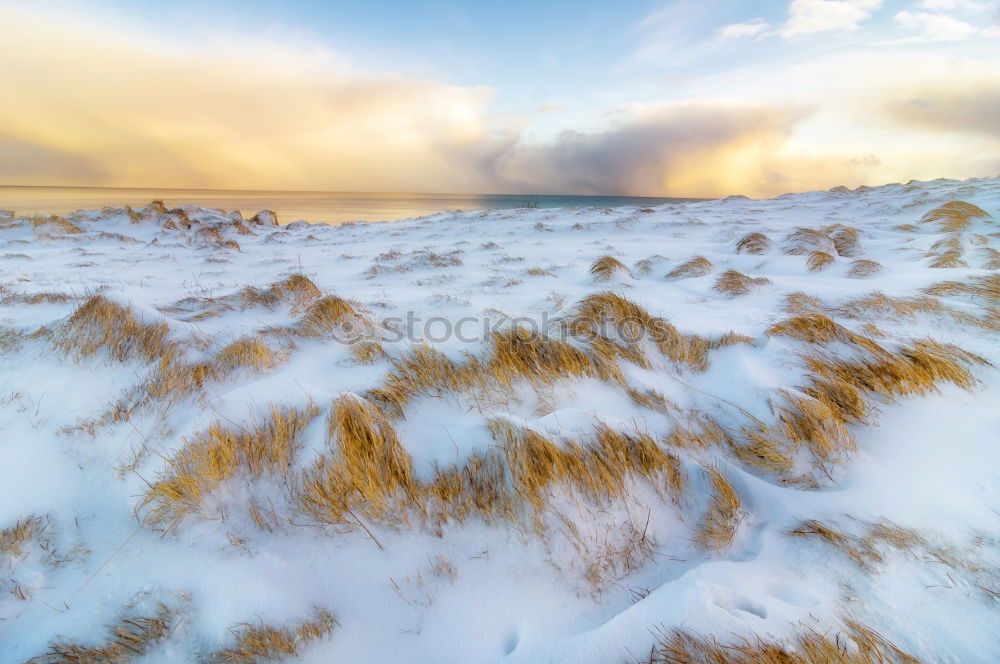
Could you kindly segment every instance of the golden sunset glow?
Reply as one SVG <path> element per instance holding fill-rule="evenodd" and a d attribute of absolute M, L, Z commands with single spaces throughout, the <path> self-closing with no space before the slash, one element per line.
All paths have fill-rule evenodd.
<path fill-rule="evenodd" d="M 504 88 L 453 83 L 439 70 L 420 75 L 357 66 L 349 56 L 310 34 L 234 33 L 179 35 L 154 29 L 111 10 L 85 17 L 60 8 L 38 9 L 2 5 L 1 77 L 6 99 L 0 106 L 0 183 L 365 191 L 536 192 L 695 196 L 741 193 L 757 197 L 844 184 L 850 186 L 927 178 L 986 176 L 1000 171 L 1000 58 L 987 49 L 952 52 L 938 43 L 869 45 L 815 55 L 789 63 L 755 63 L 703 72 L 676 86 L 672 97 L 651 101 L 639 89 L 589 116 L 578 104 L 542 96 L 536 109 L 503 109 Z M 794 40 L 827 20 L 860 22 L 868 8 L 830 18 L 800 9 L 773 40 Z M 749 48 L 766 44 L 759 22 L 748 27 L 728 26 L 714 40 L 743 39 Z"/>

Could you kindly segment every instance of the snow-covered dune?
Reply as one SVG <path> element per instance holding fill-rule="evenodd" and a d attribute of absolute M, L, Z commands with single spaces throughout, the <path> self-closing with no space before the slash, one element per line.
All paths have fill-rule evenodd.
<path fill-rule="evenodd" d="M 831 190 L 758 201 L 740 197 L 651 208 L 480 211 L 366 225 L 277 225 L 266 212 L 253 218 L 192 207 L 101 210 L 54 218 L 0 213 L 0 661 L 85 662 L 499 662 L 746 661 L 998 661 L 1000 654 L 1000 334 L 1000 178 Z M 799 659 L 761 659 L 780 647 Z"/>

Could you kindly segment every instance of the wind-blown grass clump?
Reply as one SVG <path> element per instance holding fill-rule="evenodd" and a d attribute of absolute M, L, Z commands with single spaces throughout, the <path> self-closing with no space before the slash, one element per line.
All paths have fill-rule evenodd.
<path fill-rule="evenodd" d="M 595 281 L 604 282 L 609 281 L 619 275 L 623 275 L 632 276 L 631 270 L 617 259 L 609 255 L 605 255 L 596 260 L 590 268 L 590 273 Z"/>
<path fill-rule="evenodd" d="M 854 257 L 861 254 L 863 251 L 860 239 L 860 231 L 856 228 L 839 224 L 837 224 L 826 229 L 830 238 L 834 244 L 837 255 L 844 257 Z"/>
<path fill-rule="evenodd" d="M 168 607 L 161 604 L 158 611 L 154 616 L 122 618 L 117 625 L 111 628 L 109 637 L 102 645 L 85 645 L 63 641 L 52 643 L 45 654 L 27 661 L 34 664 L 126 664 L 138 660 L 168 635 L 174 614 Z"/>
<path fill-rule="evenodd" d="M 977 206 L 963 201 L 950 201 L 928 212 L 921 217 L 920 221 L 926 223 L 939 222 L 939 231 L 948 233 L 961 231 L 965 229 L 976 219 L 987 219 L 991 218 L 988 213 Z"/>
<path fill-rule="evenodd" d="M 712 489 L 712 500 L 706 513 L 697 528 L 696 541 L 700 546 L 718 553 L 729 546 L 735 534 L 741 503 L 739 496 L 725 475 L 717 468 L 711 467 L 706 470 Z"/>
<path fill-rule="evenodd" d="M 729 269 L 720 275 L 713 286 L 714 291 L 727 295 L 731 298 L 748 294 L 753 290 L 767 285 L 772 282 L 764 277 L 750 277 L 733 269 Z"/>
<path fill-rule="evenodd" d="M 784 642 L 759 636 L 743 637 L 728 643 L 720 643 L 715 637 L 698 635 L 682 630 L 675 630 L 660 634 L 658 644 L 644 661 L 650 664 L 919 664 L 919 660 L 911 656 L 870 628 L 851 618 L 845 618 L 843 629 L 834 631 L 820 631 L 801 626 L 790 641 Z"/>
<path fill-rule="evenodd" d="M 710 274 L 713 270 L 712 263 L 706 258 L 702 256 L 696 256 L 678 266 L 666 275 L 666 278 L 675 280 L 699 277 Z"/>
<path fill-rule="evenodd" d="M 954 296 L 963 295 L 992 304 L 1000 303 L 1000 274 L 991 274 L 979 277 L 975 277 L 965 282 L 952 281 L 940 282 L 924 289 L 925 293 L 936 296 Z"/>
<path fill-rule="evenodd" d="M 260 622 L 256 625 L 247 623 L 240 625 L 232 630 L 235 637 L 234 644 L 209 656 L 207 661 L 211 664 L 261 664 L 298 656 L 303 645 L 329 636 L 337 623 L 331 613 L 325 610 L 317 610 L 313 617 L 291 626 L 278 628 Z"/>
<path fill-rule="evenodd" d="M 459 392 L 472 388 L 484 375 L 483 369 L 476 358 L 467 355 L 465 363 L 456 362 L 440 351 L 426 344 L 421 344 L 413 347 L 399 358 L 392 359 L 393 369 L 384 378 L 380 386 L 366 392 L 365 397 L 381 406 L 383 410 L 395 416 L 401 416 L 406 405 L 417 396 L 424 395 L 439 396 L 447 392 Z"/>
<path fill-rule="evenodd" d="M 168 328 L 166 323 L 145 323 L 135 316 L 131 310 L 101 295 L 94 295 L 77 308 L 57 332 L 56 346 L 66 352 L 73 352 L 79 357 L 90 357 L 103 349 L 114 359 L 120 362 L 139 360 L 150 362 L 159 359 L 172 352 L 172 347 L 167 341 Z"/>
<path fill-rule="evenodd" d="M 879 272 L 883 269 L 882 265 L 875 261 L 866 259 L 858 259 L 851 263 L 847 276 L 851 278 L 865 278 L 873 275 Z"/>
<path fill-rule="evenodd" d="M 815 251 L 810 253 L 806 262 L 808 270 L 814 272 L 820 271 L 835 260 L 834 257 L 827 253 L 820 251 Z"/>
<path fill-rule="evenodd" d="M 220 422 L 213 423 L 208 429 L 196 435 L 182 448 L 166 460 L 167 468 L 147 491 L 142 502 L 142 507 L 151 506 L 146 521 L 152 525 L 159 526 L 174 522 L 201 509 L 204 499 L 222 483 L 242 471 L 253 478 L 269 474 L 283 476 L 286 480 L 301 443 L 299 437 L 320 411 L 309 403 L 304 409 L 284 409 L 272 405 L 268 418 L 251 429 L 240 430 L 226 427 Z"/>
<path fill-rule="evenodd" d="M 335 295 L 327 295 L 315 301 L 310 305 L 295 327 L 296 332 L 303 336 L 318 337 L 330 334 L 337 330 L 343 330 L 349 334 L 356 334 L 359 330 L 349 329 L 354 325 L 359 325 L 364 321 L 353 306 L 345 300 Z"/>
<path fill-rule="evenodd" d="M 764 234 L 757 232 L 752 232 L 745 235 L 738 240 L 736 244 L 737 253 L 762 254 L 769 250 L 773 245 L 770 239 Z"/>
<path fill-rule="evenodd" d="M 653 316 L 640 306 L 617 293 L 606 291 L 589 295 L 578 303 L 567 322 L 575 336 L 589 338 L 609 325 L 614 328 L 615 338 L 607 340 L 622 350 L 622 356 L 642 365 L 641 350 L 637 345 L 640 340 L 647 339 L 653 342 L 660 352 L 676 364 L 683 365 L 697 371 L 704 371 L 708 366 L 708 353 L 712 345 L 708 339 L 695 335 L 685 335 L 667 321 Z"/>
<path fill-rule="evenodd" d="M 334 450 L 333 454 L 320 457 L 304 476 L 299 501 L 304 510 L 320 523 L 347 523 L 350 517 L 357 520 L 357 513 L 367 518 L 389 521 L 406 519 L 403 510 L 395 509 L 398 498 L 411 505 L 418 494 L 412 471 L 412 461 L 398 439 L 394 428 L 376 405 L 350 393 L 334 401 L 327 424 L 328 442 Z"/>
<path fill-rule="evenodd" d="M 517 425 L 503 418 L 492 418 L 488 423 L 491 434 L 501 443 L 516 495 L 540 511 L 552 486 L 556 483 L 572 487 L 585 497 L 599 504 L 623 497 L 627 491 L 626 479 L 630 476 L 649 479 L 662 478 L 674 497 L 678 499 L 684 489 L 685 481 L 679 459 L 666 451 L 649 435 L 641 432 L 621 432 L 599 423 L 592 438 L 584 443 L 570 441 L 560 444 L 531 429 Z"/>
<path fill-rule="evenodd" d="M 37 516 L 29 516 L 18 520 L 15 525 L 0 531 L 0 555 L 5 555 L 14 558 L 20 556 L 25 545 L 36 537 L 43 528 L 44 522 L 42 518 Z"/>
<path fill-rule="evenodd" d="M 813 252 L 818 251 L 831 254 L 836 252 L 835 244 L 825 232 L 806 228 L 798 228 L 784 238 L 784 253 L 792 255 L 807 255 Z"/>

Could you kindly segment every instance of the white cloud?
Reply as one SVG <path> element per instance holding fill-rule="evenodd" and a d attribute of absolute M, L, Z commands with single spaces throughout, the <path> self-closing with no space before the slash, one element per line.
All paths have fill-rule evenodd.
<path fill-rule="evenodd" d="M 895 19 L 903 28 L 919 32 L 915 39 L 922 41 L 960 41 L 977 35 L 980 31 L 971 25 L 948 15 L 919 12 L 902 11 L 896 14 Z"/>
<path fill-rule="evenodd" d="M 729 24 L 721 27 L 718 31 L 718 36 L 723 39 L 757 38 L 765 35 L 771 29 L 771 25 L 762 18 L 756 18 L 748 22 Z"/>
<path fill-rule="evenodd" d="M 953 10 L 960 9 L 974 11 L 983 11 L 991 7 L 988 3 L 977 0 L 921 0 L 920 5 L 923 9 L 936 10 Z"/>
<path fill-rule="evenodd" d="M 856 29 L 859 24 L 869 19 L 873 11 L 881 6 L 883 0 L 792 0 L 789 9 L 790 18 L 780 33 L 786 37 L 792 37 L 830 31 L 848 31 Z"/>

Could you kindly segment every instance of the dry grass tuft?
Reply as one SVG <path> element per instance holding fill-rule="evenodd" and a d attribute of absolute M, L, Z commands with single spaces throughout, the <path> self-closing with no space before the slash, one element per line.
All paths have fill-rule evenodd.
<path fill-rule="evenodd" d="M 412 473 L 412 460 L 400 443 L 392 425 L 376 405 L 362 398 L 347 394 L 335 400 L 328 419 L 327 433 L 330 444 L 337 444 L 333 456 L 323 455 L 305 474 L 299 496 L 300 506 L 320 523 L 348 523 L 348 516 L 356 519 L 354 510 L 366 517 L 386 521 L 404 517 L 403 513 L 393 514 L 395 498 L 406 497 L 412 502 L 418 492 Z"/>
<path fill-rule="evenodd" d="M 665 276 L 669 279 L 682 279 L 699 277 L 707 275 L 713 271 L 713 267 L 711 263 L 707 258 L 700 256 L 696 256 L 675 268 Z"/>
<path fill-rule="evenodd" d="M 174 455 L 166 460 L 167 468 L 145 494 L 141 507 L 153 506 L 146 519 L 149 524 L 159 526 L 174 522 L 189 514 L 198 512 L 205 498 L 221 484 L 241 471 L 248 473 L 251 477 L 259 477 L 266 474 L 287 475 L 296 457 L 301 433 L 320 412 L 310 403 L 303 410 L 285 409 L 272 405 L 268 419 L 251 429 L 237 430 L 224 427 L 220 422 L 213 423 L 206 431 L 198 434 Z"/>
<path fill-rule="evenodd" d="M 387 356 L 382 343 L 374 341 L 360 341 L 351 345 L 350 349 L 352 356 L 359 364 L 368 365 L 374 364 L 379 360 Z"/>
<path fill-rule="evenodd" d="M 784 238 L 784 253 L 792 255 L 807 255 L 814 252 L 835 253 L 836 249 L 833 240 L 823 231 L 805 228 L 798 228 Z"/>
<path fill-rule="evenodd" d="M 861 259 L 851 262 L 847 276 L 851 278 L 865 278 L 879 272 L 883 269 L 882 265 L 875 261 L 866 259 Z"/>
<path fill-rule="evenodd" d="M 276 628 L 265 624 L 261 621 L 259 625 L 243 624 L 232 630 L 236 640 L 235 644 L 209 656 L 208 661 L 214 664 L 254 664 L 275 661 L 299 655 L 301 647 L 309 642 L 324 638 L 330 635 L 337 623 L 333 616 L 326 610 L 318 610 L 313 617 L 290 627 Z"/>
<path fill-rule="evenodd" d="M 550 383 L 568 376 L 609 378 L 616 377 L 617 373 L 610 364 L 599 363 L 584 351 L 564 341 L 551 338 L 523 327 L 514 327 L 493 335 L 489 360 L 485 367 L 493 381 L 509 387 L 515 379 L 526 379 L 543 383 Z"/>
<path fill-rule="evenodd" d="M 75 352 L 78 357 L 90 357 L 103 348 L 117 361 L 124 362 L 137 359 L 150 362 L 161 358 L 172 352 L 171 346 L 166 340 L 168 329 L 166 323 L 143 323 L 130 310 L 100 295 L 91 297 L 73 312 L 57 333 L 56 346 L 66 352 Z"/>
<path fill-rule="evenodd" d="M 834 262 L 834 257 L 827 253 L 819 251 L 810 252 L 806 262 L 808 270 L 814 272 L 820 271 L 830 264 Z"/>
<path fill-rule="evenodd" d="M 973 365 L 990 366 L 988 360 L 950 344 L 942 344 L 928 339 L 903 347 L 892 353 L 886 351 L 874 352 L 855 359 L 847 359 L 819 354 L 806 357 L 807 366 L 817 378 L 840 384 L 852 386 L 863 391 L 888 397 L 925 394 L 934 390 L 939 382 L 950 382 L 965 389 L 971 389 L 977 382 L 966 367 Z"/>
<path fill-rule="evenodd" d="M 401 416 L 406 405 L 414 398 L 421 395 L 439 396 L 446 392 L 458 392 L 471 388 L 482 379 L 484 372 L 479 362 L 470 356 L 465 364 L 453 361 L 443 353 L 426 344 L 413 346 L 403 357 L 392 360 L 394 368 L 384 379 L 380 387 L 368 391 L 365 396 L 393 416 Z"/>
<path fill-rule="evenodd" d="M 751 290 L 765 286 L 771 283 L 769 279 L 762 277 L 753 278 L 743 274 L 733 269 L 728 269 L 718 278 L 713 286 L 713 290 L 731 297 L 743 296 L 751 292 Z"/>
<path fill-rule="evenodd" d="M 955 232 L 963 230 L 969 226 L 973 219 L 990 218 L 989 214 L 977 206 L 963 201 L 950 201 L 928 212 L 921 217 L 920 222 L 940 222 L 939 231 L 944 232 Z"/>
<path fill-rule="evenodd" d="M 962 255 L 949 251 L 938 255 L 928 266 L 932 268 L 944 269 L 959 268 L 966 268 L 970 266 L 960 257 Z"/>
<path fill-rule="evenodd" d="M 354 334 L 353 325 L 362 321 L 356 310 L 345 300 L 335 295 L 327 295 L 317 300 L 310 305 L 303 316 L 297 323 L 295 327 L 297 333 L 304 336 L 319 337 L 341 330 L 349 334 Z"/>
<path fill-rule="evenodd" d="M 79 227 L 62 216 L 56 215 L 39 215 L 28 217 L 28 220 L 34 229 L 38 230 L 49 229 L 53 229 L 60 233 L 71 234 L 79 234 L 85 232 Z"/>
<path fill-rule="evenodd" d="M 745 235 L 737 241 L 736 246 L 737 253 L 762 254 L 769 250 L 773 245 L 770 239 L 764 234 L 757 232 L 752 232 Z"/>
<path fill-rule="evenodd" d="M 606 255 L 597 259 L 590 267 L 590 273 L 593 277 L 595 281 L 602 282 L 610 281 L 618 275 L 625 274 L 631 277 L 632 275 L 631 270 L 617 259 L 610 255 Z"/>
<path fill-rule="evenodd" d="M 973 278 L 966 282 L 948 281 L 938 283 L 924 289 L 925 293 L 936 296 L 942 296 L 965 295 L 983 300 L 993 304 L 1000 303 L 1000 274 L 991 274 Z"/>
<path fill-rule="evenodd" d="M 256 336 L 245 336 L 235 340 L 221 349 L 215 357 L 215 373 L 224 375 L 241 368 L 248 368 L 256 370 L 263 370 L 274 366 L 278 363 L 278 359 L 268 346 L 263 338 Z"/>
<path fill-rule="evenodd" d="M 718 338 L 711 341 L 711 348 L 715 349 L 744 344 L 747 345 L 755 345 L 756 341 L 753 337 L 733 331 L 730 331 Z"/>
<path fill-rule="evenodd" d="M 51 644 L 46 654 L 27 660 L 31 663 L 44 664 L 126 664 L 142 657 L 157 643 L 167 636 L 173 619 L 173 612 L 161 604 L 156 615 L 148 617 L 122 618 L 118 624 L 110 629 L 110 637 L 104 644 L 97 646 L 88 646 L 60 641 Z"/>
<path fill-rule="evenodd" d="M 821 300 L 815 297 L 800 291 L 794 291 L 785 295 L 784 302 L 781 308 L 786 312 L 796 314 L 821 310 L 826 307 Z"/>
<path fill-rule="evenodd" d="M 827 229 L 830 238 L 833 242 L 837 255 L 844 257 L 853 257 L 862 253 L 862 249 L 860 241 L 860 231 L 856 228 L 838 224 Z"/>
<path fill-rule="evenodd" d="M 725 644 L 710 636 L 701 636 L 678 629 L 658 636 L 658 645 L 650 652 L 648 664 L 919 664 L 919 660 L 907 654 L 875 631 L 852 618 L 844 618 L 844 629 L 834 633 L 817 631 L 808 627 L 801 628 L 789 642 L 782 642 L 756 635 Z"/>
<path fill-rule="evenodd" d="M 660 352 L 676 364 L 687 366 L 696 371 L 702 371 L 708 368 L 708 353 L 712 347 L 708 339 L 695 335 L 684 335 L 666 320 L 653 316 L 640 306 L 617 293 L 607 291 L 589 295 L 578 303 L 568 323 L 570 331 L 578 338 L 594 338 L 595 332 L 620 351 L 620 356 L 644 367 L 639 341 L 647 339 L 654 343 Z M 600 331 L 610 331 L 615 338 L 604 337 Z M 615 330 L 607 330 L 609 323 Z M 595 348 L 600 350 L 601 344 L 595 344 Z"/>
<path fill-rule="evenodd" d="M 697 527 L 696 542 L 701 546 L 712 551 L 719 552 L 728 547 L 734 537 L 737 525 L 741 503 L 739 496 L 726 477 L 718 468 L 712 467 L 705 469 L 712 486 L 712 501 L 701 522 Z"/>
<path fill-rule="evenodd" d="M 539 433 L 501 418 L 493 418 L 487 422 L 492 436 L 501 443 L 515 493 L 538 511 L 542 509 L 551 486 L 558 483 L 574 488 L 587 498 L 600 504 L 624 496 L 627 492 L 626 479 L 631 476 L 663 481 L 671 495 L 678 499 L 683 492 L 685 481 L 679 459 L 662 449 L 650 435 L 640 432 L 624 433 L 599 423 L 592 438 L 585 442 L 567 441 L 562 446 Z"/>
<path fill-rule="evenodd" d="M 21 518 L 13 527 L 0 530 L 0 554 L 15 558 L 20 556 L 25 545 L 37 536 L 43 527 L 43 518 L 35 516 Z"/>

